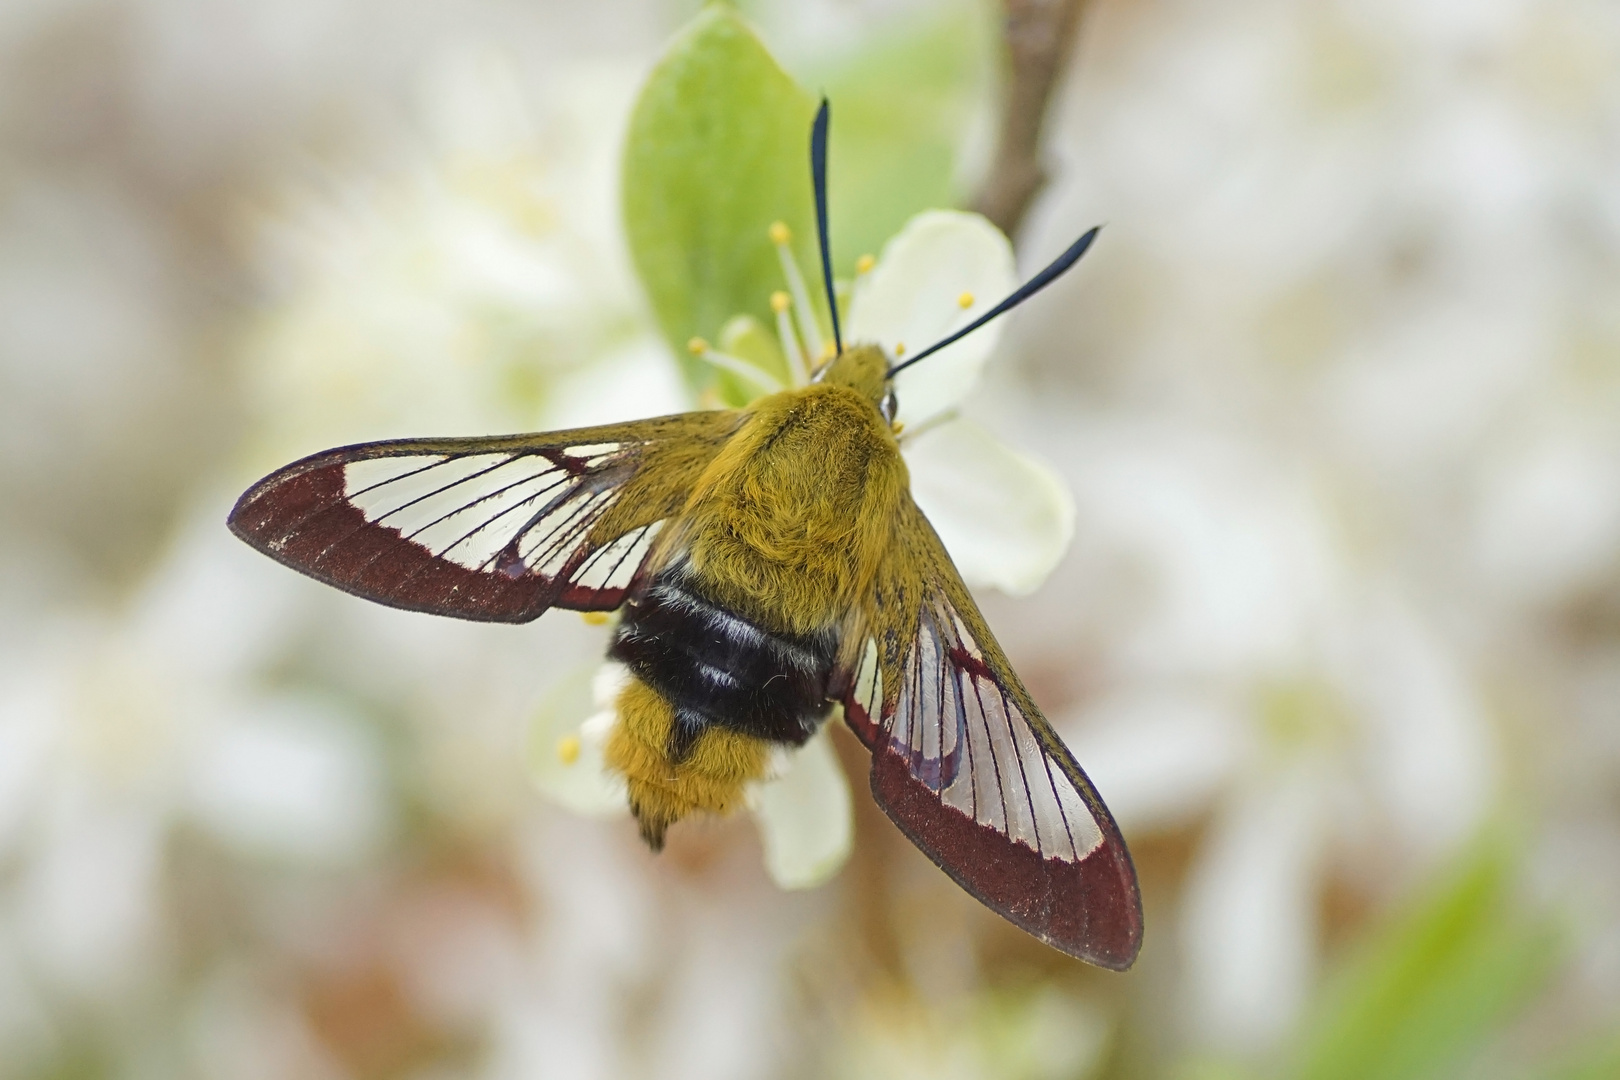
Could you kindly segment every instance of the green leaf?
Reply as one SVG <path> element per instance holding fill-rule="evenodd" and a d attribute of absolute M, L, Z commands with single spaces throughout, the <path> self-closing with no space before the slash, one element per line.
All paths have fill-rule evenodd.
<path fill-rule="evenodd" d="M 783 284 L 777 253 L 768 238 L 769 225 L 778 220 L 788 223 L 801 267 L 816 266 L 808 146 L 815 101 L 785 74 L 748 25 L 726 6 L 710 5 L 680 33 L 648 79 L 633 110 L 623 160 L 623 208 L 631 254 L 663 332 L 680 357 L 690 383 L 699 389 L 716 386 L 715 370 L 687 354 L 686 342 L 695 335 L 712 339 L 730 318 L 743 312 L 770 324 L 769 295 Z"/>
<path fill-rule="evenodd" d="M 957 169 L 964 142 L 988 96 L 994 41 L 984 5 L 953 5 L 943 12 L 906 20 L 826 70 L 812 71 L 805 82 L 826 87 L 832 106 L 829 193 L 832 245 L 838 272 L 849 275 L 859 254 L 875 254 L 917 211 L 958 206 L 966 195 Z"/>
<path fill-rule="evenodd" d="M 1560 939 L 1548 918 L 1525 911 L 1513 897 L 1513 861 L 1504 843 L 1481 843 L 1444 886 L 1406 911 L 1372 937 L 1361 955 L 1346 969 L 1307 1032 L 1299 1069 L 1290 1073 L 1302 1080 L 1403 1080 L 1444 1075 L 1482 1047 L 1495 1026 L 1512 1014 L 1543 982 L 1561 956 Z"/>

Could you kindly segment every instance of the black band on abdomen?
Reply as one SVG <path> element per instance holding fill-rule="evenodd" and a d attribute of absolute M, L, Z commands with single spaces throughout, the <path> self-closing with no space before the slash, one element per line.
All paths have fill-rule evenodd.
<path fill-rule="evenodd" d="M 654 580 L 644 596 L 627 604 L 608 655 L 626 664 L 634 675 L 672 703 L 677 717 L 668 751 L 678 761 L 707 725 L 775 742 L 801 746 L 815 731 L 829 710 L 829 685 L 836 642 L 832 635 L 800 637 L 770 632 L 722 608 L 700 595 L 680 571 L 667 571 Z"/>

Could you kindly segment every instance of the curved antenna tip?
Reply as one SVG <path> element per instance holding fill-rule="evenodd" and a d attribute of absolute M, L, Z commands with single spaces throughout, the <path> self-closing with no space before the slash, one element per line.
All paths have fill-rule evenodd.
<path fill-rule="evenodd" d="M 890 379 L 897 373 L 958 340 L 1029 299 L 1067 271 L 1085 254 L 1103 226 L 1097 225 L 1088 230 L 1051 263 L 1009 295 L 993 308 L 965 327 L 951 334 L 904 361 L 889 368 L 885 376 Z"/>

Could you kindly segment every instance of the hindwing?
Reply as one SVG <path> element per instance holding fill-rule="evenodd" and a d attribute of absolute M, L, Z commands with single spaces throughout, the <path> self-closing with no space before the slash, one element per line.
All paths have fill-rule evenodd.
<path fill-rule="evenodd" d="M 561 432 L 484 438 L 395 440 L 355 445 L 319 453 L 278 470 L 249 489 L 233 508 L 228 524 L 239 537 L 274 559 L 330 585 L 389 606 L 482 621 L 526 622 L 552 607 L 610 611 L 647 578 L 659 530 L 682 509 L 698 477 L 742 421 L 738 411 L 706 411 Z"/>
<path fill-rule="evenodd" d="M 897 517 L 895 541 L 845 647 L 838 686 L 847 722 L 872 752 L 871 785 L 874 798 L 909 838 L 967 891 L 1022 929 L 1078 958 L 1113 969 L 1129 968 L 1139 948 L 1143 923 L 1135 873 L 1122 837 L 1101 798 L 1012 670 L 930 524 L 907 495 Z"/>

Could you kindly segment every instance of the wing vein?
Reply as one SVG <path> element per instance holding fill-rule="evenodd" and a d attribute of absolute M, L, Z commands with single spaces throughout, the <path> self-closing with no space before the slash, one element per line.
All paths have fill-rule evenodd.
<path fill-rule="evenodd" d="M 1053 762 L 1051 757 L 1043 753 L 1043 763 L 1059 818 L 1064 827 L 1064 832 L 1068 839 L 1070 848 L 1076 858 L 1080 857 L 1079 845 L 1076 840 L 1066 812 L 1063 806 L 1063 801 L 1057 789 L 1057 780 L 1052 777 L 1052 770 Z"/>
<path fill-rule="evenodd" d="M 1001 701 L 1002 715 L 1006 718 L 1009 736 L 1013 743 L 1015 759 L 1018 764 L 1024 799 L 1030 813 L 1030 825 L 1035 834 L 1035 850 L 1042 855 L 1038 812 L 1035 807 L 1033 795 L 1018 738 L 1012 722 L 1013 714 L 1009 709 L 1007 694 L 997 686 L 998 695 Z"/>
<path fill-rule="evenodd" d="M 482 503 L 505 494 L 515 488 L 538 479 L 544 479 L 554 472 L 563 472 L 563 478 L 552 484 L 539 489 L 529 496 L 501 510 L 491 517 L 485 519 L 466 534 L 449 545 L 444 550 L 449 550 L 497 521 L 511 511 L 522 507 L 566 482 L 567 475 L 565 470 L 552 469 L 529 475 L 486 493 L 469 502 L 460 504 L 438 517 L 424 524 L 403 537 L 409 540 L 463 512 L 471 509 Z M 434 493 L 438 494 L 466 481 L 457 481 Z M 389 514 L 395 513 L 412 505 L 408 503 Z"/>
<path fill-rule="evenodd" d="M 345 497 L 349 499 L 369 493 L 379 488 L 410 478 L 460 459 L 465 455 L 440 455 L 436 460 L 401 474 L 383 479 L 350 493 L 346 493 Z M 377 458 L 368 458 L 362 460 L 383 460 L 392 454 Z M 347 469 L 347 462 L 343 465 Z"/>
<path fill-rule="evenodd" d="M 507 458 L 467 476 L 451 480 L 435 490 L 427 492 L 371 520 L 373 524 L 380 525 L 388 518 L 423 502 L 437 497 L 461 484 L 477 479 L 506 466 L 517 458 L 509 455 Z M 396 483 L 409 477 L 419 475 L 427 470 L 418 470 L 372 485 L 365 489 L 344 495 L 351 504 L 358 495 Z M 472 502 L 464 504 L 451 513 L 476 505 L 490 494 L 486 495 Z M 436 468 L 460 458 L 456 458 L 437 463 L 429 468 Z M 544 476 L 545 472 L 536 475 Z"/>
<path fill-rule="evenodd" d="M 479 522 L 434 553 L 436 557 L 443 558 L 452 550 L 493 526 L 503 517 L 517 510 L 523 509 L 530 503 L 566 482 L 566 472 L 564 479 L 538 490 L 528 497 L 518 501 Z M 521 484 L 537 478 L 544 478 L 548 473 L 541 473 L 514 482 L 501 489 L 489 493 L 475 501 L 458 507 L 414 531 L 405 539 L 411 539 L 423 532 L 442 523 L 485 500 L 502 494 Z M 497 553 L 505 548 L 503 544 L 496 548 Z M 514 535 L 522 534 L 520 528 Z"/>

